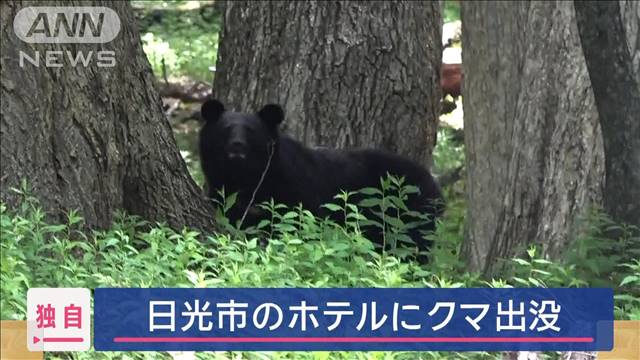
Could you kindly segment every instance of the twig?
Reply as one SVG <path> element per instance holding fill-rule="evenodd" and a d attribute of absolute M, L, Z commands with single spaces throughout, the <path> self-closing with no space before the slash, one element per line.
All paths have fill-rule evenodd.
<path fill-rule="evenodd" d="M 162 68 L 162 72 L 163 78 L 165 82 L 166 85 L 170 85 L 169 84 L 167 76 L 166 67 L 164 56 L 161 61 Z"/>
<path fill-rule="evenodd" d="M 262 173 L 258 183 L 252 194 L 252 196 L 247 206 L 244 211 L 243 215 L 239 223 L 238 228 L 241 228 L 248 213 L 255 200 L 255 198 L 266 176 L 266 174 L 270 166 L 272 158 L 274 154 L 275 142 L 270 142 L 270 151 L 267 163 Z"/>

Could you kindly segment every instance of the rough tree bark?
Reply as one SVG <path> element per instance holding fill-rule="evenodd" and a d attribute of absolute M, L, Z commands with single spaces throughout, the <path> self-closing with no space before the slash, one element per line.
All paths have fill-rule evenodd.
<path fill-rule="evenodd" d="M 1 30 L 0 92 L 2 103 L 0 110 L 0 184 L 1 200 L 14 205 L 18 200 L 9 189 L 25 178 L 45 209 L 55 217 L 70 209 L 79 209 L 89 227 L 105 227 L 110 224 L 114 210 L 122 209 L 152 221 L 164 221 L 177 228 L 188 225 L 207 230 L 212 229 L 212 209 L 190 176 L 177 148 L 170 126 L 163 114 L 160 98 L 153 84 L 153 76 L 143 51 L 129 2 L 96 1 L 89 5 L 111 7 L 121 19 L 121 33 L 108 44 L 30 44 L 22 41 L 15 35 L 12 25 L 16 13 L 25 6 L 36 6 L 44 3 L 11 1 L 1 3 Z M 93 50 L 94 60 L 86 67 L 81 64 L 72 66 L 66 57 L 67 50 L 74 56 L 81 51 L 84 55 Z M 99 67 L 95 61 L 96 51 L 115 51 L 115 67 Z M 46 51 L 63 51 L 57 62 L 63 67 L 45 67 Z M 60 0 L 47 2 L 46 6 L 87 6 L 86 2 Z M 38 53 L 42 58 L 38 67 L 26 61 L 20 66 L 20 51 L 32 58 Z"/>
<path fill-rule="evenodd" d="M 635 77 L 636 82 L 640 85 L 640 2 L 632 0 L 620 0 L 620 14 L 625 31 L 625 35 L 631 59 L 631 68 Z"/>
<path fill-rule="evenodd" d="M 227 2 L 223 4 L 224 23 L 219 50 L 213 95 L 237 110 L 252 111 L 269 102 L 277 102 L 284 106 L 286 114 L 284 129 L 291 135 L 309 145 L 343 148 L 352 147 L 378 147 L 408 156 L 426 165 L 430 164 L 431 154 L 435 141 L 440 98 L 439 73 L 441 58 L 441 16 L 438 2 L 391 2 L 315 2 Z"/>
<path fill-rule="evenodd" d="M 614 219 L 640 227 L 640 37 L 637 30 L 640 25 L 640 5 L 637 1 L 617 2 L 590 2 L 575 2 L 579 31 L 600 119 L 604 142 L 606 173 L 604 200 L 605 209 Z M 625 30 L 625 18 L 628 25 Z"/>
<path fill-rule="evenodd" d="M 565 2 L 462 2 L 464 83 L 465 134 L 468 183 L 468 213 L 465 246 L 471 268 L 489 275 L 495 270 L 498 259 L 511 257 L 525 246 L 534 242 L 543 245 L 545 251 L 553 255 L 569 241 L 576 218 L 592 203 L 601 200 L 604 171 L 603 149 L 597 114 L 577 31 L 573 4 Z"/>

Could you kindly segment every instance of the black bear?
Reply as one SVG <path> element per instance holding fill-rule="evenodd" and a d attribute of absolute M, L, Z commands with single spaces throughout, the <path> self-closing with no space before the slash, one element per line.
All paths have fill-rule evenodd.
<path fill-rule="evenodd" d="M 310 149 L 293 139 L 279 133 L 278 127 L 285 117 L 280 105 L 268 104 L 255 113 L 244 113 L 227 111 L 219 100 L 208 100 L 202 105 L 201 112 L 205 123 L 200 132 L 200 155 L 202 168 L 207 182 L 209 197 L 215 198 L 223 186 L 226 194 L 238 192 L 237 206 L 227 215 L 235 222 L 242 217 L 248 205 L 261 203 L 272 198 L 277 203 L 293 206 L 300 204 L 318 216 L 328 215 L 322 205 L 333 201 L 334 196 L 342 190 L 353 191 L 368 187 L 379 187 L 381 178 L 388 174 L 405 177 L 405 183 L 417 186 L 420 193 L 410 195 L 406 205 L 411 210 L 430 215 L 434 219 L 442 214 L 442 194 L 436 181 L 426 169 L 403 157 L 376 150 L 350 150 Z M 429 245 L 418 230 L 432 230 L 435 224 L 433 219 L 410 235 L 420 251 L 427 250 Z M 382 243 L 380 234 L 369 231 L 367 235 L 373 242 Z"/>

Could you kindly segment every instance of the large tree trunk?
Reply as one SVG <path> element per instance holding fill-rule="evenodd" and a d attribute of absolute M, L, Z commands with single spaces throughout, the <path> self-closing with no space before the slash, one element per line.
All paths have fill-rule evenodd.
<path fill-rule="evenodd" d="M 636 80 L 637 84 L 640 84 L 640 2 L 633 0 L 620 0 L 619 5 L 621 20 L 625 30 L 625 35 L 631 60 L 631 68 Z"/>
<path fill-rule="evenodd" d="M 343 148 L 352 147 L 378 147 L 408 156 L 426 165 L 430 164 L 431 154 L 435 141 L 440 98 L 439 73 L 441 58 L 441 22 L 438 2 L 338 2 L 236 2 L 226 1 L 224 5 L 224 25 L 219 50 L 213 95 L 237 110 L 253 111 L 269 101 L 283 104 L 286 114 L 285 129 L 289 134 L 309 145 Z"/>
<path fill-rule="evenodd" d="M 468 182 L 468 213 L 465 246 L 471 268 L 491 274 L 498 259 L 510 257 L 530 243 L 539 243 L 552 255 L 568 243 L 575 219 L 593 202 L 598 202 L 601 196 L 604 171 L 603 149 L 597 114 L 577 31 L 573 3 L 563 2 L 462 2 L 463 40 L 465 132 Z"/>
<path fill-rule="evenodd" d="M 0 172 L 2 201 L 13 204 L 18 200 L 9 188 L 19 186 L 21 179 L 26 179 L 43 206 L 55 217 L 70 209 L 79 209 L 89 227 L 105 227 L 110 224 L 114 210 L 123 209 L 152 221 L 165 221 L 175 227 L 189 225 L 204 229 L 212 229 L 212 209 L 190 177 L 178 150 L 169 124 L 163 114 L 160 99 L 153 83 L 153 76 L 141 46 L 132 11 L 128 2 L 91 2 L 91 6 L 106 6 L 116 11 L 121 21 L 121 31 L 114 40 L 106 44 L 29 44 L 18 39 L 12 26 L 14 17 L 21 8 L 41 4 L 40 2 L 1 2 L 1 41 L 2 53 L 0 87 L 2 103 L 0 110 L 1 165 Z M 98 50 L 114 50 L 116 63 L 114 67 L 99 67 L 94 59 Z M 66 50 L 72 54 L 93 52 L 94 60 L 87 66 L 72 66 L 66 57 Z M 62 67 L 45 67 L 45 52 L 54 50 L 63 52 Z M 20 51 L 33 58 L 37 51 L 42 58 L 38 67 L 27 61 L 20 67 Z M 48 2 L 47 6 L 80 6 L 88 3 L 59 0 Z"/>
<path fill-rule="evenodd" d="M 600 119 L 604 142 L 606 173 L 606 183 L 604 197 L 605 210 L 616 220 L 640 227 L 640 37 L 637 30 L 640 25 L 640 3 L 633 1 L 624 2 L 575 2 L 575 6 L 582 43 Z"/>

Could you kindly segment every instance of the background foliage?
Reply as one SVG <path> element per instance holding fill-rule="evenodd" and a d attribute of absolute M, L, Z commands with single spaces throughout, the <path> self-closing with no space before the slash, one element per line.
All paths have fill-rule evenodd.
<path fill-rule="evenodd" d="M 138 15 L 139 30 L 145 52 L 155 74 L 158 79 L 163 79 L 162 59 L 164 59 L 167 77 L 171 79 L 177 79 L 185 77 L 210 83 L 212 76 L 209 67 L 215 66 L 218 43 L 218 36 L 221 26 L 221 17 L 213 1 L 132 1 Z"/>

